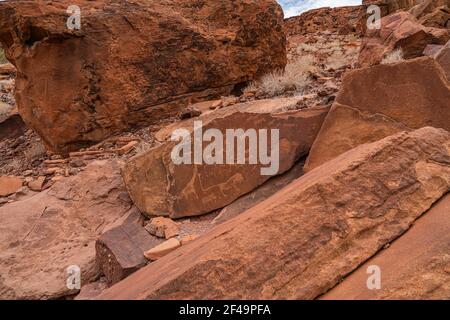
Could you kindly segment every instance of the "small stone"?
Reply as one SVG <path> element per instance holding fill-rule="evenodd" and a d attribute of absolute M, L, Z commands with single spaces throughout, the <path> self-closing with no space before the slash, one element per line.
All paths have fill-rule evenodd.
<path fill-rule="evenodd" d="M 203 113 L 199 110 L 191 107 L 189 107 L 181 113 L 180 118 L 181 120 L 188 119 L 200 116 Z"/>
<path fill-rule="evenodd" d="M 45 175 L 62 174 L 64 173 L 64 170 L 60 168 L 56 167 L 52 167 L 47 169 L 46 169 L 44 173 Z"/>
<path fill-rule="evenodd" d="M 211 110 L 214 110 L 222 107 L 222 100 L 217 100 L 217 101 L 213 103 L 210 107 Z"/>
<path fill-rule="evenodd" d="M 52 183 L 53 182 L 56 182 L 61 180 L 64 178 L 61 176 L 55 176 L 51 178 Z"/>
<path fill-rule="evenodd" d="M 84 161 L 82 159 L 78 158 L 73 158 L 72 160 L 71 158 L 69 165 L 74 168 L 84 167 L 86 165 Z"/>
<path fill-rule="evenodd" d="M 182 237 L 181 236 L 180 242 L 182 246 L 183 244 L 183 246 L 193 241 L 198 238 L 198 235 L 196 234 L 191 234 L 187 235 L 186 235 Z"/>
<path fill-rule="evenodd" d="M 172 238 L 155 247 L 145 252 L 144 255 L 147 259 L 153 261 L 157 260 L 171 252 L 180 247 L 181 245 L 180 241 L 175 238 Z"/>
<path fill-rule="evenodd" d="M 145 229 L 151 234 L 158 237 L 163 238 L 169 239 L 174 237 L 179 234 L 179 228 L 178 224 L 169 218 L 162 217 L 158 217 L 152 219 L 146 224 Z"/>
<path fill-rule="evenodd" d="M 129 153 L 129 152 L 137 146 L 139 142 L 137 141 L 132 141 L 127 144 L 119 149 L 118 152 L 121 155 Z"/>
<path fill-rule="evenodd" d="M 239 101 L 239 97 L 227 97 L 222 99 L 222 107 L 227 107 L 238 103 Z"/>
<path fill-rule="evenodd" d="M 24 177 L 25 176 L 29 176 L 33 174 L 33 170 L 27 170 L 23 172 Z"/>
<path fill-rule="evenodd" d="M 35 180 L 29 183 L 28 182 L 28 187 L 33 191 L 42 191 L 45 180 L 45 178 L 44 176 L 40 176 Z"/>

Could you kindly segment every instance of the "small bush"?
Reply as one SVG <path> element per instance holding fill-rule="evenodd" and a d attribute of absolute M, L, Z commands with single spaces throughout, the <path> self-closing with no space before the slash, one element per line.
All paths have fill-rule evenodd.
<path fill-rule="evenodd" d="M 383 59 L 381 63 L 382 64 L 389 64 L 404 61 L 402 49 L 400 48 L 397 49 L 387 54 Z"/>
<path fill-rule="evenodd" d="M 257 92 L 265 96 L 270 97 L 281 95 L 289 91 L 292 92 L 302 92 L 307 85 L 309 84 L 307 72 L 312 71 L 315 69 L 313 62 L 314 57 L 310 55 L 306 55 L 295 61 L 287 64 L 285 70 L 278 70 L 263 76 L 260 80 L 252 82 L 243 92 Z"/>

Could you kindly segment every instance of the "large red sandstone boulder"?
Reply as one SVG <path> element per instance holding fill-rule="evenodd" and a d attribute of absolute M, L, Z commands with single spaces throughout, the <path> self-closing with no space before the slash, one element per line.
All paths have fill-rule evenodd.
<path fill-rule="evenodd" d="M 372 144 L 363 145 L 348 152 L 298 179 L 271 197 L 237 217 L 217 227 L 189 244 L 145 267 L 103 293 L 100 299 L 313 299 L 326 292 L 347 275 L 393 240 L 404 233 L 435 202 L 450 190 L 450 134 L 444 130 L 427 127 L 410 133 L 400 133 Z"/>
<path fill-rule="evenodd" d="M 117 131 L 154 122 L 162 118 L 172 116 L 187 105 L 189 101 L 229 93 L 236 86 L 276 69 L 283 68 L 286 63 L 285 37 L 282 26 L 283 16 L 281 7 L 273 0 L 204 1 L 200 0 L 172 0 L 162 1 L 63 0 L 59 1 L 17 1 L 0 3 L 0 38 L 8 58 L 17 67 L 16 98 L 20 113 L 28 125 L 37 131 L 50 149 L 58 151 L 72 150 L 102 139 Z M 78 5 L 81 10 L 81 30 L 69 30 L 65 24 L 69 16 L 66 11 L 70 5 Z"/>
<path fill-rule="evenodd" d="M 24 200 L 6 204 L 0 208 L 0 299 L 54 299 L 77 293 L 78 289 L 67 287 L 68 274 L 66 270 L 71 266 L 79 266 L 81 274 L 81 284 L 83 285 L 98 278 L 100 274 L 95 258 L 96 256 L 95 245 L 97 238 L 113 224 L 126 214 L 132 206 L 125 190 L 117 161 L 94 161 L 79 175 L 61 180 L 48 189 Z"/>
<path fill-rule="evenodd" d="M 189 141 L 185 142 L 191 149 L 184 152 L 179 147 L 181 142 L 170 140 L 152 149 L 129 160 L 122 171 L 125 183 L 131 197 L 138 208 L 149 215 L 165 215 L 174 218 L 199 215 L 224 207 L 239 197 L 251 191 L 266 181 L 272 176 L 286 172 L 302 156 L 307 154 L 317 134 L 328 111 L 327 107 L 285 111 L 286 108 L 294 106 L 298 98 L 287 98 L 283 99 L 263 100 L 232 106 L 183 123 L 182 127 L 188 131 Z M 204 138 L 209 129 L 215 130 L 223 138 Z M 173 154 L 187 156 L 188 160 L 181 163 L 174 159 Z M 216 159 L 207 160 L 212 147 L 215 151 Z M 260 156 L 264 154 L 271 158 L 266 161 Z M 194 125 L 201 123 L 202 127 L 194 130 Z M 239 152 L 243 156 L 242 161 L 237 160 Z M 233 136 L 227 136 L 230 130 Z M 195 160 L 195 154 L 200 157 Z M 242 135 L 237 134 L 241 129 Z"/>
<path fill-rule="evenodd" d="M 311 170 L 347 151 L 361 144 L 376 141 L 396 132 L 428 126 L 443 128 L 450 131 L 450 84 L 438 63 L 432 57 L 424 57 L 388 65 L 380 65 L 368 68 L 355 70 L 347 74 L 343 82 L 343 86 L 320 131 L 312 147 L 305 166 L 306 171 Z"/>
<path fill-rule="evenodd" d="M 450 30 L 438 28 L 426 27 L 419 23 L 415 17 L 407 12 L 402 11 L 388 16 L 381 19 L 381 29 L 376 29 L 368 30 L 363 38 L 359 61 L 360 66 L 371 66 L 381 63 L 383 59 L 396 49 L 401 49 L 403 58 L 409 59 L 422 56 L 423 52 L 427 45 L 432 44 L 445 44 L 450 38 Z"/>

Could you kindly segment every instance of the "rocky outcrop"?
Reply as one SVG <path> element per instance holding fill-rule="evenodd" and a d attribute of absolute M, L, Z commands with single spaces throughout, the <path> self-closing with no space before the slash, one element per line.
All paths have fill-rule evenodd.
<path fill-rule="evenodd" d="M 450 209 L 450 195 L 446 195 L 422 217 L 400 238 L 395 241 L 386 249 L 382 251 L 361 266 L 342 282 L 321 298 L 327 300 L 367 300 L 372 299 L 419 300 L 450 300 L 450 240 L 450 221 L 449 217 Z M 380 273 L 380 288 L 376 290 L 369 290 L 367 286 L 368 270 L 370 266 L 378 266 Z"/>
<path fill-rule="evenodd" d="M 363 143 L 373 142 L 399 131 L 429 126 L 450 130 L 450 110 L 449 106 L 450 96 L 450 83 L 446 80 L 443 70 L 432 57 L 423 57 L 394 64 L 377 66 L 351 71 L 344 79 L 343 86 L 312 147 L 305 166 L 305 172 L 313 169 L 343 153 Z"/>
<path fill-rule="evenodd" d="M 449 6 L 450 4 L 449 0 L 363 0 L 362 2 L 365 7 L 372 5 L 376 5 L 380 8 L 383 15 L 384 16 L 392 14 L 399 10 L 404 11 L 408 11 L 412 13 L 415 17 L 420 18 L 441 8 L 444 6 Z"/>
<path fill-rule="evenodd" d="M 0 3 L 0 38 L 8 58 L 17 68 L 16 97 L 19 110 L 25 122 L 42 136 L 47 146 L 54 151 L 65 152 L 85 146 L 122 130 L 152 123 L 176 114 L 190 102 L 228 93 L 236 86 L 276 69 L 283 68 L 286 63 L 285 37 L 282 26 L 283 14 L 280 6 L 273 0 L 249 1 L 225 1 L 175 0 L 161 1 L 63 0 L 50 2 L 36 1 L 13 1 Z M 81 11 L 81 29 L 69 30 L 66 23 L 69 16 L 66 12 L 70 5 L 78 5 Z"/>
<path fill-rule="evenodd" d="M 95 262 L 95 243 L 97 239 L 108 226 L 126 214 L 132 205 L 126 193 L 116 161 L 97 161 L 90 164 L 85 171 L 76 176 L 61 180 L 48 189 L 22 201 L 17 201 L 0 207 L 0 299 L 54 299 L 76 293 L 77 289 L 69 289 L 66 282 L 69 277 L 66 271 L 69 266 L 79 266 L 81 273 L 81 285 L 85 284 L 96 279 L 100 274 Z"/>
<path fill-rule="evenodd" d="M 104 299 L 311 299 L 317 297 L 336 285 L 345 276 L 377 252 L 385 245 L 404 233 L 432 204 L 450 190 L 450 134 L 444 130 L 427 127 L 408 133 L 403 132 L 389 137 L 375 143 L 359 146 L 298 179 L 271 197 L 236 218 L 218 226 L 209 233 L 144 268 L 107 290 L 99 298 Z"/>
<path fill-rule="evenodd" d="M 182 143 L 191 149 L 181 150 L 179 141 L 168 141 L 152 149 L 129 160 L 122 171 L 125 183 L 133 201 L 141 211 L 150 215 L 163 215 L 175 218 L 199 215 L 224 207 L 239 197 L 251 191 L 266 181 L 272 176 L 286 172 L 302 156 L 307 154 L 317 134 L 328 111 L 328 107 L 322 107 L 299 110 L 285 111 L 296 104 L 297 98 L 284 99 L 263 100 L 231 106 L 183 123 L 181 127 L 186 129 L 188 138 Z M 174 162 L 173 154 L 186 156 L 188 160 L 181 163 Z M 214 130 L 214 136 L 204 136 L 209 129 Z M 211 151 L 216 156 L 210 157 L 207 150 Z M 263 156 L 264 152 L 269 158 L 267 162 Z M 193 130 L 201 123 L 201 128 Z"/>
<path fill-rule="evenodd" d="M 287 36 L 300 35 L 308 35 L 312 33 L 329 31 L 330 32 L 344 35 L 347 34 L 356 34 L 360 32 L 359 22 L 364 11 L 364 8 L 360 6 L 350 6 L 344 7 L 330 8 L 328 7 L 310 10 L 298 16 L 285 19 L 285 28 Z"/>
<path fill-rule="evenodd" d="M 411 14 L 407 12 L 401 11 L 381 19 L 381 29 L 377 29 L 367 30 L 362 42 L 362 46 L 359 58 L 359 63 L 362 67 L 375 65 L 379 63 L 392 52 L 396 49 L 401 49 L 403 58 L 410 59 L 422 56 L 423 52 L 427 45 L 432 44 L 445 44 L 450 38 L 450 30 L 438 28 L 427 27 L 423 25 Z"/>

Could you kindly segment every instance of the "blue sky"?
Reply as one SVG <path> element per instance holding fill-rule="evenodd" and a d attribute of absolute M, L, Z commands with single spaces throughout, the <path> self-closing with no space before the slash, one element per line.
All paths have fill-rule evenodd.
<path fill-rule="evenodd" d="M 323 7 L 350 6 L 348 5 L 360 5 L 362 2 L 362 0 L 277 0 L 282 6 L 284 10 L 286 18 L 300 14 L 300 13 L 311 9 Z"/>

